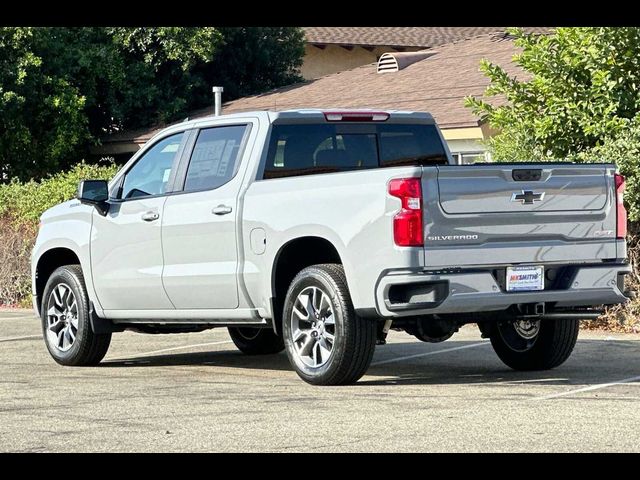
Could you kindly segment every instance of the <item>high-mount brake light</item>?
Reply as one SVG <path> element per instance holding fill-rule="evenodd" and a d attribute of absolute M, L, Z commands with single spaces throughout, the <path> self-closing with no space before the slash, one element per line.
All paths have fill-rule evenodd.
<path fill-rule="evenodd" d="M 390 114 L 386 112 L 370 112 L 364 111 L 360 112 L 356 111 L 346 111 L 344 112 L 324 112 L 325 119 L 329 122 L 339 122 L 344 121 L 353 122 L 384 121 L 388 120 Z"/>

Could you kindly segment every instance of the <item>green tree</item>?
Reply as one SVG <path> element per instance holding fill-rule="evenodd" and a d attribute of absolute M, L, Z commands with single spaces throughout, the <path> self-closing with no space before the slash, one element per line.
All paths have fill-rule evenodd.
<path fill-rule="evenodd" d="M 287 27 L 220 27 L 220 31 L 224 40 L 210 69 L 203 65 L 205 82 L 225 86 L 225 98 L 235 98 L 259 93 L 285 85 L 300 81 L 299 69 L 304 55 L 304 34 L 301 28 Z"/>
<path fill-rule="evenodd" d="M 516 44 L 522 51 L 514 57 L 515 63 L 521 67 L 525 75 L 523 79 L 510 76 L 499 66 L 486 61 L 481 62 L 481 69 L 491 82 L 486 92 L 487 97 L 502 95 L 508 104 L 495 107 L 485 99 L 467 98 L 467 105 L 497 128 L 505 132 L 501 135 L 506 140 L 506 130 L 517 127 L 522 137 L 517 143 L 528 142 L 549 156 L 564 157 L 598 145 L 608 136 L 615 135 L 624 129 L 640 109 L 640 29 L 633 27 L 616 28 L 600 27 L 575 27 L 571 28 L 557 28 L 552 35 L 525 34 L 521 29 L 511 29 Z"/>
<path fill-rule="evenodd" d="M 15 178 L 40 178 L 75 164 L 85 156 L 90 146 L 109 133 L 173 121 L 185 116 L 187 112 L 212 104 L 211 85 L 224 85 L 226 100 L 241 95 L 256 93 L 299 80 L 298 72 L 303 53 L 302 29 L 292 27 L 220 28 L 171 27 L 119 28 L 86 27 L 72 28 L 48 27 L 44 28 L 2 27 L 0 31 L 0 182 Z"/>
<path fill-rule="evenodd" d="M 73 155 L 76 145 L 88 141 L 87 118 L 83 113 L 85 98 L 76 87 L 64 76 L 52 75 L 43 64 L 42 57 L 35 52 L 33 46 L 38 33 L 35 28 L 0 28 L 0 181 L 14 176 L 23 177 L 57 168 L 58 159 Z"/>
<path fill-rule="evenodd" d="M 634 203 L 640 199 L 640 173 L 637 168 L 637 159 L 632 155 L 619 155 L 624 150 L 635 152 L 639 150 L 640 101 L 640 27 L 575 27 L 571 28 L 557 28 L 552 35 L 527 34 L 518 28 L 509 30 L 521 52 L 514 56 L 515 62 L 523 71 L 516 76 L 510 76 L 499 66 L 483 60 L 480 68 L 491 81 L 483 98 L 468 97 L 465 104 L 500 132 L 488 141 L 488 147 L 497 161 L 522 161 L 564 159 L 582 162 L 604 161 L 617 162 L 619 168 L 628 178 L 628 201 L 632 220 L 640 220 L 640 206 Z M 496 102 L 491 98 L 496 96 L 504 101 Z"/>

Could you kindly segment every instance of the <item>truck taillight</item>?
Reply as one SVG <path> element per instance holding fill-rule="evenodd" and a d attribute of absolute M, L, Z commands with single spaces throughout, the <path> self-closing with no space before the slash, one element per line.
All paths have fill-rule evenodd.
<path fill-rule="evenodd" d="M 625 186 L 625 177 L 617 173 L 614 175 L 616 192 L 616 222 L 617 238 L 624 239 L 627 233 L 627 212 L 623 202 Z"/>
<path fill-rule="evenodd" d="M 424 242 L 423 237 L 423 222 L 422 201 L 421 178 L 405 178 L 403 179 L 394 179 L 389 182 L 388 189 L 388 193 L 393 196 L 401 199 L 401 209 L 394 217 L 393 223 L 394 237 L 395 244 L 399 246 L 423 246 Z"/>

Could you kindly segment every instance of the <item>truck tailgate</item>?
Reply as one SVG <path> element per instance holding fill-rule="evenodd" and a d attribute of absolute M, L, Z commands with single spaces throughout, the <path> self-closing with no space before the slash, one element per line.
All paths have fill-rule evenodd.
<path fill-rule="evenodd" d="M 525 263 L 595 263 L 625 256 L 616 238 L 616 212 L 614 179 L 615 167 L 609 164 L 561 164 L 539 163 L 424 167 L 422 181 L 424 201 L 425 249 L 425 267 L 432 268 Z"/>

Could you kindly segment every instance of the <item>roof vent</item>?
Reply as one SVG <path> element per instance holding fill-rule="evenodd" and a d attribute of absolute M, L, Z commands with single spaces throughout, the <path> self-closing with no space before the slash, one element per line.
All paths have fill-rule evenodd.
<path fill-rule="evenodd" d="M 377 66 L 377 73 L 390 73 L 399 71 L 414 63 L 421 61 L 433 55 L 438 52 L 424 50 L 423 51 L 411 52 L 405 52 L 385 53 L 380 56 Z"/>

